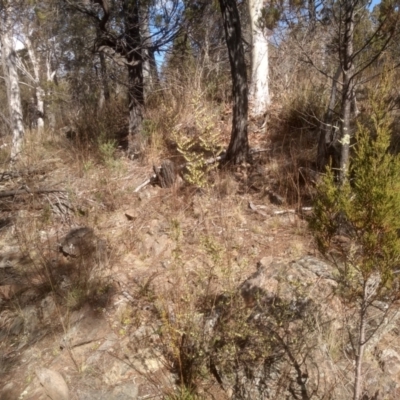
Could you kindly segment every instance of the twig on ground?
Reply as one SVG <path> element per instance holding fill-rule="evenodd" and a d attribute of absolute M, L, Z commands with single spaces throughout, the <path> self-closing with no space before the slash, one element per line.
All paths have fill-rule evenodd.
<path fill-rule="evenodd" d="M 134 192 L 135 193 L 139 192 L 141 189 L 145 187 L 149 184 L 156 179 L 157 176 L 154 173 L 151 177 L 146 180 L 135 189 Z"/>
<path fill-rule="evenodd" d="M 301 212 L 312 211 L 312 207 L 302 207 L 297 210 L 296 209 L 278 210 L 273 212 L 273 215 L 281 215 L 289 213 L 291 213 L 295 214 Z"/>

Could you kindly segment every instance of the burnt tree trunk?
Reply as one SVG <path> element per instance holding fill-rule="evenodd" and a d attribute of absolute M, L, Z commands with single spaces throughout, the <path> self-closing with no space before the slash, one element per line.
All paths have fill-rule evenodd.
<path fill-rule="evenodd" d="M 139 5 L 137 0 L 125 0 L 123 5 L 125 29 L 125 34 L 127 50 L 128 72 L 128 88 L 129 110 L 129 152 L 134 155 L 140 153 L 143 144 L 142 129 L 144 102 L 143 77 L 143 65 L 142 46 L 140 30 Z"/>
<path fill-rule="evenodd" d="M 339 168 L 340 164 L 340 152 L 335 145 L 338 136 L 337 131 L 338 127 L 334 126 L 334 112 L 337 96 L 337 84 L 342 71 L 340 64 L 332 80 L 332 86 L 329 104 L 326 112 L 324 116 L 324 120 L 322 124 L 321 129 L 318 146 L 317 161 L 317 169 L 322 172 L 324 172 L 326 167 L 330 161 L 333 168 Z"/>
<path fill-rule="evenodd" d="M 247 74 L 242 40 L 240 19 L 236 3 L 236 0 L 219 0 L 223 21 L 231 69 L 232 81 L 233 103 L 233 116 L 231 138 L 227 151 L 226 160 L 234 164 L 238 164 L 247 160 L 249 148 L 247 131 L 248 121 L 248 95 Z"/>

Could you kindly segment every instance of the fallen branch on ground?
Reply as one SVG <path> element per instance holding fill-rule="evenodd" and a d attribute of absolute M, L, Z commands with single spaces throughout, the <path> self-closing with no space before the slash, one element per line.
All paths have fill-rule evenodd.
<path fill-rule="evenodd" d="M 296 214 L 304 212 L 308 212 L 312 211 L 312 207 L 301 207 L 297 209 L 291 209 L 277 210 L 269 211 L 269 207 L 268 207 L 264 205 L 256 205 L 250 201 L 248 204 L 249 205 L 249 209 L 265 217 L 269 215 L 271 216 L 275 216 L 287 214 Z M 260 210 L 265 210 L 265 213 L 264 211 Z"/>
<path fill-rule="evenodd" d="M 312 211 L 312 207 L 302 207 L 298 209 L 296 209 L 278 210 L 273 212 L 273 215 L 281 215 L 289 213 L 298 214 L 296 213 L 307 212 Z"/>
<path fill-rule="evenodd" d="M 66 192 L 65 190 L 57 189 L 33 189 L 33 190 L 26 188 L 22 189 L 6 191 L 0 191 L 0 198 L 11 197 L 19 195 L 28 194 L 38 194 L 51 193 L 62 192 Z"/>
<path fill-rule="evenodd" d="M 29 169 L 25 171 L 6 171 L 0 172 L 0 182 L 9 180 L 26 176 L 32 175 L 36 175 L 45 174 L 45 172 L 43 169 L 39 169 L 35 170 L 36 169 L 30 170 Z"/>

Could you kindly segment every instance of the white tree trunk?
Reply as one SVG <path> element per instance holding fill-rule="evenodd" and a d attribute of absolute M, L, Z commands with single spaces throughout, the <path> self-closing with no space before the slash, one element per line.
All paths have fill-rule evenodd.
<path fill-rule="evenodd" d="M 44 91 L 40 85 L 40 70 L 39 63 L 28 35 L 26 35 L 25 40 L 25 44 L 32 64 L 35 82 L 36 102 L 36 107 L 38 115 L 37 117 L 37 127 L 39 132 L 43 131 L 44 126 L 44 122 L 43 118 L 44 112 Z"/>
<path fill-rule="evenodd" d="M 19 82 L 16 63 L 16 53 L 13 44 L 12 31 L 2 20 L 2 25 L 3 29 L 1 33 L 1 46 L 3 69 L 6 81 L 11 125 L 12 129 L 13 140 L 11 152 L 11 160 L 15 161 L 18 157 L 21 151 L 24 134 L 23 118 L 20 93 Z"/>
<path fill-rule="evenodd" d="M 251 68 L 251 82 L 249 90 L 250 106 L 250 112 L 255 117 L 264 115 L 270 102 L 268 79 L 269 60 L 268 57 L 268 43 L 267 32 L 260 27 L 259 21 L 264 4 L 264 0 L 249 0 L 249 10 L 251 25 L 251 39 L 252 49 L 251 53 L 252 57 Z"/>

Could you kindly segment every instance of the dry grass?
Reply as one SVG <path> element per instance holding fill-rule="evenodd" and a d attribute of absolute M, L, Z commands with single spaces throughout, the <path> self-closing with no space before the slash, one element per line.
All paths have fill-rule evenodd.
<path fill-rule="evenodd" d="M 116 310 L 114 330 L 122 337 L 128 336 L 144 325 L 153 327 L 154 331 L 149 340 L 158 340 L 154 355 L 163 359 L 167 368 L 176 373 L 180 386 L 162 384 L 164 398 L 179 399 L 209 398 L 211 393 L 217 393 L 220 399 L 227 397 L 209 366 L 210 356 L 217 338 L 209 333 L 213 315 L 218 312 L 226 313 L 223 325 L 218 328 L 218 335 L 227 337 L 226 356 L 214 355 L 218 367 L 233 372 L 236 338 L 230 333 L 247 334 L 252 330 L 247 321 L 249 314 L 238 291 L 239 284 L 253 272 L 256 261 L 267 255 L 295 258 L 314 250 L 304 222 L 296 216 L 273 216 L 275 208 L 268 199 L 269 191 L 277 192 L 286 199 L 286 207 L 303 204 L 305 190 L 299 181 L 298 166 L 303 165 L 301 157 L 311 160 L 314 149 L 310 136 L 303 131 L 300 135 L 279 131 L 274 119 L 270 120 L 271 131 L 268 136 L 250 132 L 250 142 L 253 147 L 270 148 L 269 152 L 254 156 L 254 163 L 229 170 L 215 168 L 207 172 L 202 189 L 186 183 L 167 189 L 149 186 L 137 195 L 133 190 L 152 173 L 152 167 L 167 158 L 182 163 L 186 155 L 178 152 L 179 142 L 190 138 L 197 144 L 207 131 L 217 135 L 222 148 L 228 143 L 230 132 L 229 104 L 212 104 L 207 100 L 208 92 L 201 82 L 202 71 L 188 89 L 188 83 L 168 86 L 158 98 L 153 99 L 145 117 L 144 131 L 149 143 L 141 160 L 133 162 L 124 157 L 119 147 L 120 125 L 113 119 L 120 109 L 118 104 L 112 105 L 101 115 L 89 109 L 81 116 L 71 120 L 75 134 L 69 138 L 59 132 L 27 133 L 22 157 L 14 169 L 22 171 L 42 171 L 6 183 L 3 190 L 25 185 L 32 189 L 57 188 L 67 192 L 45 195 L 29 195 L 2 200 L 2 218 L 13 217 L 14 227 L 0 231 L 0 240 L 14 242 L 20 256 L 17 269 L 25 283 L 38 290 L 33 305 L 52 293 L 56 294 L 60 314 L 68 313 L 88 302 L 94 307 L 107 308 L 115 291 L 128 290 L 134 296 L 136 304 Z M 89 226 L 108 243 L 111 254 L 97 276 L 97 266 L 82 259 L 67 259 L 58 252 L 58 242 L 72 227 Z M 249 209 L 249 201 L 267 208 L 263 215 Z M 2 305 L 2 316 L 18 298 L 17 294 Z M 256 334 L 254 352 L 268 345 Z M 126 211 L 134 214 L 133 219 L 127 220 Z M 7 340 L 16 340 L 9 330 Z M 60 329 L 61 317 L 53 329 Z M 68 204 L 63 213 L 58 206 Z M 297 151 L 300 146 L 305 150 L 301 154 Z M 286 118 L 283 112 L 276 118 Z M 147 343 L 139 343 L 143 350 Z"/>

